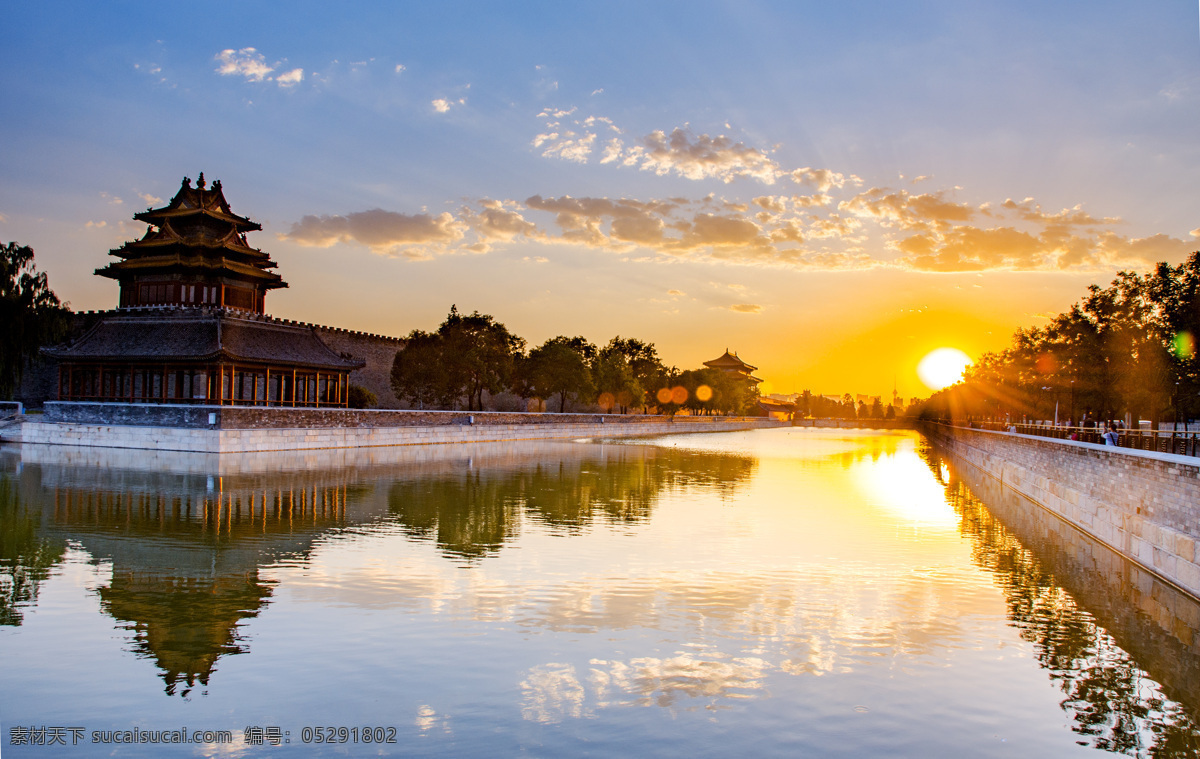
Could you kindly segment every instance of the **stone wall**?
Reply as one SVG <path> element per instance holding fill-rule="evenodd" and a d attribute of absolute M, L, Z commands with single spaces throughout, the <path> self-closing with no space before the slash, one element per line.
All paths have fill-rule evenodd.
<path fill-rule="evenodd" d="M 998 480 L 1000 484 L 1026 497 L 1135 562 L 1200 598 L 1200 565 L 1196 542 L 1200 542 L 1200 459 L 1015 434 L 928 424 L 920 428 L 927 436 L 950 452 Z"/>
<path fill-rule="evenodd" d="M 963 483 L 985 508 L 1038 562 L 1127 652 L 1177 699 L 1200 706 L 1200 616 L 1200 601 L 1093 538 L 956 456 L 944 457 L 952 465 L 948 491 L 953 492 Z M 979 554 L 985 555 L 1002 547 L 990 545 Z M 1000 565 L 1019 572 L 1010 561 L 1000 561 Z M 969 496 L 964 499 L 964 512 L 973 506 Z M 989 532 L 980 529 L 981 542 Z"/>
<path fill-rule="evenodd" d="M 592 414 L 592 421 L 476 424 L 460 423 L 400 426 L 284 428 L 207 428 L 41 421 L 25 421 L 16 435 L 5 434 L 3 438 L 21 443 L 222 453 L 301 450 L 505 441 L 624 437 L 697 432 L 730 431 L 781 426 L 778 422 L 760 419 L 737 419 L 718 423 L 709 418 L 681 418 L 677 421 L 653 417 L 631 417 L 632 421 L 620 424 L 597 422 Z"/>
<path fill-rule="evenodd" d="M 44 405 L 44 420 L 48 422 L 132 426 L 157 426 L 200 429 L 373 428 L 456 425 L 636 424 L 665 425 L 673 423 L 671 417 L 633 414 L 573 414 L 522 412 L 476 412 L 454 411 L 221 406 L 170 404 L 139 404 L 51 401 Z M 743 421 L 740 417 L 681 417 L 674 421 L 715 427 Z"/>
<path fill-rule="evenodd" d="M 395 409 L 404 407 L 391 388 L 391 371 L 395 354 L 406 344 L 403 339 L 316 325 L 312 325 L 318 337 L 334 351 L 347 353 L 357 359 L 366 361 L 366 366 L 351 373 L 350 382 L 366 388 L 377 396 L 379 409 Z"/>

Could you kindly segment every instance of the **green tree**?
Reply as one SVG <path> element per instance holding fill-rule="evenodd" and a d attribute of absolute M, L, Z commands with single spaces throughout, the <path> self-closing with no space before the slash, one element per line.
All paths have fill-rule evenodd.
<path fill-rule="evenodd" d="M 505 325 L 496 321 L 491 315 L 484 315 L 476 311 L 466 316 L 459 314 L 454 305 L 437 333 L 443 342 L 443 358 L 452 384 L 457 384 L 461 389 L 460 395 L 466 395 L 468 410 L 483 410 L 483 391 L 493 394 L 506 390 L 512 383 L 515 361 L 524 351 L 525 341 L 509 332 Z"/>
<path fill-rule="evenodd" d="M 0 248 L 0 323 L 3 327 L 0 331 L 0 398 L 11 399 L 19 384 L 26 365 L 36 357 L 41 347 L 60 341 L 70 329 L 70 310 L 49 288 L 46 274 L 37 271 L 34 262 L 34 251 L 29 247 L 10 242 Z"/>
<path fill-rule="evenodd" d="M 406 339 L 404 347 L 395 356 L 391 373 L 392 387 L 397 397 L 419 408 L 450 408 L 454 406 L 461 394 L 460 387 L 450 374 L 449 362 L 445 358 L 444 341 L 440 335 L 414 330 Z"/>
<path fill-rule="evenodd" d="M 364 409 L 375 408 L 378 404 L 378 399 L 375 393 L 361 385 L 351 384 L 349 388 L 348 401 L 348 407 L 355 409 Z"/>
<path fill-rule="evenodd" d="M 512 380 L 515 361 L 524 350 L 524 341 L 511 333 L 491 316 L 474 313 L 464 317 L 453 305 L 447 318 L 434 334 L 415 330 L 406 338 L 406 345 L 394 358 L 391 379 L 396 395 L 422 408 L 456 408 L 464 399 L 468 410 L 483 410 L 483 392 L 496 393 L 507 388 Z"/>
<path fill-rule="evenodd" d="M 601 351 L 601 355 L 608 353 L 618 353 L 625 358 L 636 385 L 641 391 L 640 397 L 635 394 L 632 405 L 640 406 L 644 410 L 649 406 L 656 405 L 656 392 L 665 385 L 672 372 L 663 363 L 658 355 L 654 344 L 641 341 L 634 338 L 623 338 L 617 335 Z"/>
<path fill-rule="evenodd" d="M 1044 327 L 1017 331 L 1009 348 L 985 355 L 965 373 L 964 382 L 933 395 L 921 413 L 926 417 L 963 418 L 983 416 L 1052 418 L 1058 405 L 1060 418 L 1078 419 L 1086 411 L 1094 418 L 1114 418 L 1126 414 L 1150 420 L 1155 427 L 1166 412 L 1185 414 L 1197 410 L 1196 395 L 1200 390 L 1200 367 L 1195 348 L 1200 322 L 1200 253 L 1195 253 L 1181 266 L 1160 263 L 1151 274 L 1120 272 L 1108 287 L 1090 286 L 1085 297 Z"/>
<path fill-rule="evenodd" d="M 546 398 L 559 395 L 559 411 L 564 412 L 568 396 L 579 398 L 590 397 L 594 390 L 589 358 L 597 356 L 596 348 L 581 337 L 570 338 L 558 336 L 531 350 L 522 372 L 526 383 L 537 396 Z"/>

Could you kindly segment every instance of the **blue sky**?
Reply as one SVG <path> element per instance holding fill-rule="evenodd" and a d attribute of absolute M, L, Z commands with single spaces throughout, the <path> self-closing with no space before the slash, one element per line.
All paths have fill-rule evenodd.
<path fill-rule="evenodd" d="M 183 176 L 220 179 L 235 210 L 265 225 L 250 241 L 272 254 L 291 287 L 268 298 L 268 310 L 281 316 L 392 334 L 436 327 L 451 305 L 491 313 L 534 344 L 561 333 L 603 342 L 617 333 L 654 341 L 669 362 L 688 369 L 729 347 L 760 368 L 772 391 L 798 391 L 924 394 L 914 369 L 923 353 L 946 344 L 973 354 L 1002 347 L 1014 329 L 1040 324 L 1119 270 L 1181 260 L 1200 245 L 1194 179 L 1200 166 L 1200 39 L 1197 6 L 1180 3 L 863 4 L 697 3 L 224 4 L 46 3 L 8 9 L 0 86 L 7 116 L 0 124 L 0 237 L 32 245 L 55 290 L 81 310 L 115 305 L 114 284 L 91 275 L 113 247 L 144 232 L 131 214 L 172 197 Z"/>

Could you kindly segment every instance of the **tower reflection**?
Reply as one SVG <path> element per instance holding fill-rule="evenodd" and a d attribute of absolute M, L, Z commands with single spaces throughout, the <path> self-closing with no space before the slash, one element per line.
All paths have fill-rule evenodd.
<path fill-rule="evenodd" d="M 111 579 L 97 590 L 103 611 L 129 633 L 129 650 L 156 663 L 167 693 L 188 696 L 194 688 L 207 685 L 221 657 L 249 652 L 244 626 L 267 608 L 276 582 L 261 575 L 274 564 L 304 562 L 323 541 L 342 531 L 396 526 L 411 539 L 434 541 L 446 556 L 457 560 L 483 558 L 517 537 L 525 520 L 568 533 L 596 524 L 636 524 L 647 519 L 662 491 L 705 483 L 728 489 L 751 477 L 754 459 L 719 455 L 694 456 L 638 446 L 581 446 L 556 442 L 271 454 L 230 457 L 33 446 L 0 449 L 0 621 L 21 625 L 23 610 L 36 604 L 39 585 L 72 548 L 84 551 L 93 562 L 111 566 Z"/>

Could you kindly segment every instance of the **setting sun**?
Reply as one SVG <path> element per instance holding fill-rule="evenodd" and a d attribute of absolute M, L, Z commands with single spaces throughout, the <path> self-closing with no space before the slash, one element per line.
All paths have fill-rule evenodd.
<path fill-rule="evenodd" d="M 940 390 L 959 381 L 966 367 L 973 363 L 972 359 L 965 353 L 955 348 L 944 347 L 935 350 L 926 355 L 920 362 L 917 368 L 917 372 L 922 382 L 935 391 Z"/>

